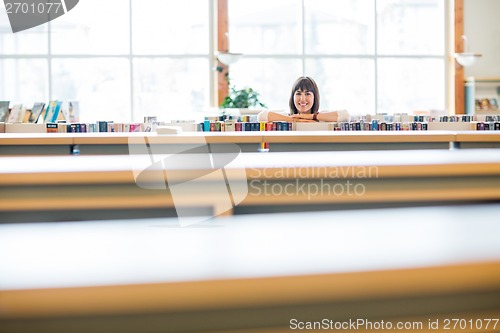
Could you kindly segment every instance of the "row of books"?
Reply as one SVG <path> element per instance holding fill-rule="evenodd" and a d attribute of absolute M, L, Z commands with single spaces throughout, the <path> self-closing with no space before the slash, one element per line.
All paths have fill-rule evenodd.
<path fill-rule="evenodd" d="M 372 123 L 355 122 L 341 123 L 337 126 L 336 124 L 334 130 L 347 131 L 404 131 L 449 130 L 500 130 L 500 121 L 484 121 L 476 122 L 478 121 L 464 122 L 428 122 L 430 123 L 423 122 L 401 123 L 397 122 L 393 123 L 378 122 L 372 121 Z"/>
<path fill-rule="evenodd" d="M 428 130 L 428 122 L 393 122 L 395 123 L 387 122 L 380 122 L 377 120 L 373 120 L 370 122 L 342 122 L 336 126 L 335 126 L 334 130 L 343 131 L 417 131 Z"/>
<path fill-rule="evenodd" d="M 424 123 L 439 122 L 463 122 L 486 121 L 491 121 L 500 120 L 500 115 L 492 114 L 490 115 L 486 114 L 464 115 L 413 115 L 400 114 L 396 115 L 364 115 L 360 116 L 358 115 L 352 116 L 350 121 L 353 122 L 361 121 L 366 122 L 370 122 L 376 120 L 379 122 L 394 123 L 399 122 L 403 123 L 420 122 Z"/>
<path fill-rule="evenodd" d="M 79 122 L 79 101 L 71 101 L 64 103 L 62 101 L 54 100 L 47 104 L 43 102 L 37 102 L 30 108 L 28 108 L 22 104 L 15 104 L 10 109 L 10 101 L 0 101 L 0 122 L 15 123 L 52 123 L 63 119 L 69 122 Z"/>
<path fill-rule="evenodd" d="M 491 130 L 500 131 L 500 122 L 496 121 L 498 122 L 477 122 L 476 126 L 476 130 L 481 131 L 487 131 Z"/>
<path fill-rule="evenodd" d="M 340 131 L 417 131 L 440 130 L 456 130 L 500 131 L 500 121 L 483 121 L 466 123 L 465 122 L 451 123 L 442 123 L 438 122 L 424 123 L 417 122 L 409 123 L 387 123 L 383 122 L 379 123 L 350 122 L 332 123 L 300 123 L 278 122 L 267 123 L 263 122 L 258 123 L 210 122 L 208 131 L 204 130 L 205 123 L 198 124 L 185 131 L 214 132 L 243 131 Z M 33 126 L 44 126 L 46 133 L 78 133 L 101 132 L 151 132 L 155 130 L 149 124 L 139 123 L 130 123 L 98 122 L 93 124 L 85 123 L 62 123 L 30 124 Z M 25 130 L 19 130 L 11 129 L 11 131 L 16 131 L 25 132 Z M 22 126 L 24 124 L 11 124 L 11 126 L 16 125 Z"/>
<path fill-rule="evenodd" d="M 103 132 L 149 132 L 153 129 L 147 124 L 141 123 L 115 123 L 111 121 L 99 121 L 96 123 L 66 123 L 62 122 L 54 123 L 45 123 L 47 133 L 80 133 Z"/>
<path fill-rule="evenodd" d="M 438 118 L 431 118 L 430 117 L 429 122 L 470 122 L 483 121 L 482 118 L 485 121 L 500 121 L 500 115 L 480 115 L 482 116 L 474 115 L 456 115 L 454 116 L 442 116 Z"/>
<path fill-rule="evenodd" d="M 470 122 L 474 121 L 474 116 L 470 115 L 457 115 L 453 116 L 441 116 L 438 118 L 430 118 L 429 121 L 434 122 Z"/>
<path fill-rule="evenodd" d="M 30 124 L 34 126 L 45 126 L 42 130 L 50 133 L 57 132 L 63 133 L 70 132 L 74 133 L 99 132 L 153 132 L 158 125 L 169 125 L 179 127 L 185 131 L 215 132 L 230 131 L 289 131 L 302 130 L 313 131 L 317 130 L 340 131 L 414 131 L 437 130 L 499 130 L 500 115 L 488 115 L 481 121 L 476 121 L 474 116 L 469 115 L 451 116 L 443 116 L 438 119 L 434 119 L 427 116 L 406 116 L 406 119 L 412 119 L 416 121 L 406 122 L 400 122 L 380 121 L 379 115 L 374 119 L 336 123 L 314 122 L 286 122 L 282 121 L 270 122 L 261 122 L 251 121 L 243 122 L 228 118 L 224 121 L 208 119 L 201 123 L 197 123 L 193 120 L 187 121 L 172 122 L 167 124 L 146 118 L 144 123 L 116 123 L 112 121 L 99 121 L 93 124 L 77 122 L 68 124 L 65 120 L 43 124 Z M 247 118 L 241 120 L 251 120 Z M 22 126 L 24 124 L 16 124 Z"/>
<path fill-rule="evenodd" d="M 221 121 L 214 121 L 206 120 L 202 123 L 197 124 L 197 131 L 210 132 L 235 131 L 289 131 L 293 130 L 293 126 L 291 122 L 278 121 L 272 122 L 236 122 L 231 120 Z"/>
<path fill-rule="evenodd" d="M 213 122 L 220 121 L 225 121 L 244 122 L 257 122 L 257 118 L 258 119 L 257 115 L 241 115 L 237 116 L 227 115 L 222 115 L 218 116 L 208 116 L 203 119 Z"/>
<path fill-rule="evenodd" d="M 500 119 L 494 119 L 492 117 L 485 121 L 460 121 L 456 122 L 452 121 L 444 122 L 420 122 L 416 121 L 412 122 L 380 122 L 375 119 L 370 122 L 359 121 L 334 123 L 316 122 L 285 122 L 281 121 L 269 122 L 249 122 L 217 121 L 214 122 L 206 120 L 202 123 L 197 124 L 196 131 L 211 132 L 236 131 L 299 131 L 303 130 L 312 131 L 316 130 L 337 131 L 416 131 L 439 130 L 500 130 Z"/>
<path fill-rule="evenodd" d="M 378 122 L 378 119 L 371 122 L 344 122 L 338 123 L 290 122 L 277 121 L 273 122 L 255 122 L 211 121 L 205 120 L 205 122 L 197 124 L 197 131 L 210 132 L 237 131 L 281 131 L 304 130 L 322 130 L 345 131 L 393 131 L 428 130 L 428 123 L 422 122 L 402 123 L 398 122 L 394 123 Z"/>
<path fill-rule="evenodd" d="M 387 123 L 407 123 L 418 122 L 422 123 L 439 122 L 471 122 L 484 120 L 485 116 L 487 121 L 493 121 L 493 118 L 500 121 L 500 115 L 443 115 L 439 116 L 435 115 L 419 115 L 397 114 L 391 115 L 379 114 L 377 115 L 360 115 L 352 116 L 349 122 L 371 122 L 376 119 L 380 123 L 384 122 Z M 223 121 L 248 122 L 257 122 L 257 116 L 253 115 L 246 116 L 244 115 L 234 118 L 231 116 L 222 115 L 217 117 L 205 117 L 205 120 L 208 120 L 212 122 Z M 487 119 L 491 117 L 491 120 Z"/>

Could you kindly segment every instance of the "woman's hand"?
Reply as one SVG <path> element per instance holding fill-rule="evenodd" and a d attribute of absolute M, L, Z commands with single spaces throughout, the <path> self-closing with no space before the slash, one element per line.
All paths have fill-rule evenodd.
<path fill-rule="evenodd" d="M 295 114 L 291 115 L 292 119 L 293 117 L 295 121 L 301 120 L 301 121 L 305 120 L 309 121 L 313 121 L 313 114 L 302 114 L 298 113 L 300 114 Z"/>
<path fill-rule="evenodd" d="M 314 120 L 310 119 L 306 119 L 301 117 L 297 117 L 297 115 L 292 115 L 291 117 L 293 122 L 314 122 Z"/>
<path fill-rule="evenodd" d="M 337 111 L 323 111 L 316 114 L 316 120 L 324 122 L 346 122 L 350 121 L 350 115 L 348 111 L 344 110 Z M 310 121 L 314 121 L 314 114 L 291 114 L 292 119 L 306 119 Z"/>

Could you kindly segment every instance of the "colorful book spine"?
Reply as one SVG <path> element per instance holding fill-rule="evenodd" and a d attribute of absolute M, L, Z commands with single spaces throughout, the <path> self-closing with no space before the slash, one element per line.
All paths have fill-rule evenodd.
<path fill-rule="evenodd" d="M 46 132 L 49 133 L 58 133 L 58 124 L 56 123 L 46 123 Z"/>

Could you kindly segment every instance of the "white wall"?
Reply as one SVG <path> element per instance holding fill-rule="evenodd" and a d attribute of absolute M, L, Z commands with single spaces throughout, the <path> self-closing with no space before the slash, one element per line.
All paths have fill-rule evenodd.
<path fill-rule="evenodd" d="M 465 76 L 488 77 L 500 77 L 500 0 L 464 0 L 464 33 L 467 37 L 469 41 L 469 51 L 474 52 L 481 53 L 482 57 L 472 66 L 465 68 Z"/>

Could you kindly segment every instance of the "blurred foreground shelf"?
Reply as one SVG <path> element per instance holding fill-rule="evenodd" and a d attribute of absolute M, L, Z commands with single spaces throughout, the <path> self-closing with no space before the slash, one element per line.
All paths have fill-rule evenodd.
<path fill-rule="evenodd" d="M 404 322 L 421 323 L 412 331 L 429 331 L 429 323 L 437 320 L 442 331 L 447 318 L 470 319 L 473 327 L 459 332 L 481 331 L 475 325 L 500 317 L 500 226 L 496 218 L 500 213 L 500 204 L 490 205 L 386 209 L 333 212 L 235 216 L 208 220 L 182 227 L 177 219 L 153 219 L 0 225 L 0 332 L 286 332 L 296 323 L 329 320 L 333 322 L 363 321 L 393 323 Z M 490 331 L 500 331 L 500 324 L 490 323 Z M 358 326 L 354 331 L 366 331 L 367 326 Z"/>

